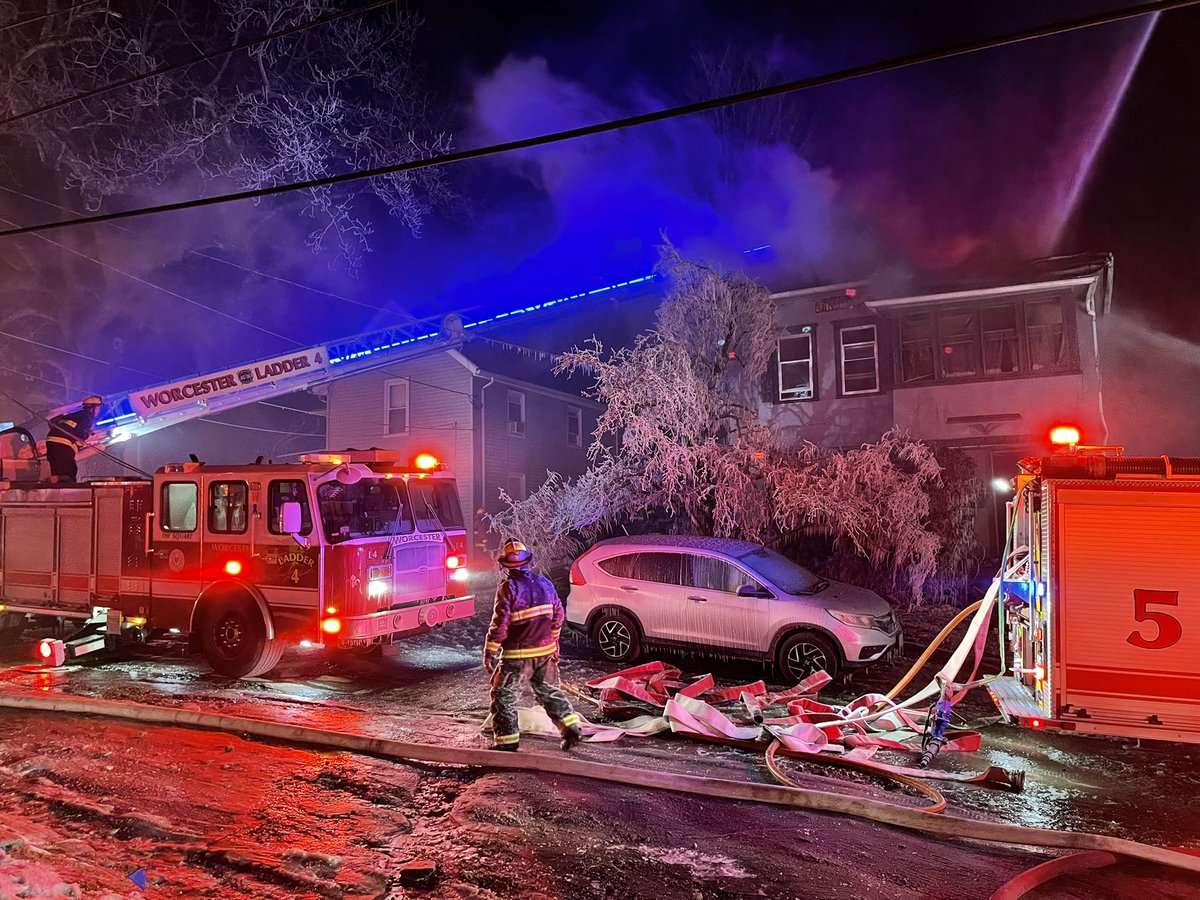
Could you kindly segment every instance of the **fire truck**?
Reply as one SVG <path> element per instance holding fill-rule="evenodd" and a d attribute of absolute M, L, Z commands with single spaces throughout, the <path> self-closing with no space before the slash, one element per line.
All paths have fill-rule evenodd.
<path fill-rule="evenodd" d="M 191 462 L 163 466 L 150 480 L 114 478 L 61 487 L 11 482 L 0 491 L 0 595 L 9 638 L 32 615 L 76 622 L 79 632 L 65 640 L 41 640 L 37 653 L 50 664 L 112 646 L 122 639 L 143 640 L 153 631 L 193 634 L 215 672 L 246 678 L 270 671 L 288 644 L 365 647 L 425 633 L 435 626 L 474 615 L 473 597 L 467 591 L 466 534 L 454 477 L 428 453 L 403 462 L 395 452 L 377 451 L 305 454 L 297 464 L 214 466 Z"/>
<path fill-rule="evenodd" d="M 1200 458 L 1126 457 L 1119 447 L 1081 447 L 1077 428 L 1055 429 L 1063 451 L 1022 461 L 1010 512 L 1009 546 L 1026 554 L 1017 575 L 1002 584 L 1002 638 L 1011 674 L 988 685 L 1002 716 L 1025 726 L 1151 739 L 1200 743 Z"/>

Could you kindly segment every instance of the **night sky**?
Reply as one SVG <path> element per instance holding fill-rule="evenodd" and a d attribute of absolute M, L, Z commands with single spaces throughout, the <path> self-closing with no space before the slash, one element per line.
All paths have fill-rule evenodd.
<path fill-rule="evenodd" d="M 663 232 L 687 253 L 745 268 L 775 290 L 872 275 L 894 279 L 1057 253 L 1110 250 L 1117 258 L 1115 372 L 1144 340 L 1153 340 L 1194 378 L 1200 320 L 1192 311 L 1200 269 L 1196 253 L 1198 193 L 1191 109 L 1199 85 L 1200 9 L 1188 9 L 833 86 L 721 114 L 708 114 L 447 169 L 455 198 L 428 221 L 420 239 L 386 216 L 378 220 L 371 253 L 356 274 L 304 247 L 304 225 L 287 200 L 245 203 L 136 221 L 130 234 L 98 226 L 50 235 L 101 260 L 97 267 L 32 238 L 16 239 L 13 251 L 34 265 L 33 281 L 54 285 L 62 307 L 43 339 L 127 368 L 49 357 L 70 390 L 112 390 L 164 379 L 287 350 L 286 339 L 311 344 L 392 322 L 394 318 L 254 274 L 255 270 L 387 308 L 431 315 L 468 307 L 502 309 L 642 275 L 652 268 Z M 419 42 L 432 123 L 453 133 L 459 149 L 668 106 L 754 84 L 705 79 L 698 61 L 754 62 L 758 78 L 774 82 L 1127 5 L 1109 2 L 922 3 L 823 2 L 724 4 L 673 1 L 658 3 L 558 4 L 414 3 L 426 20 Z M 71 200 L 62 173 L 11 154 L 3 159 L 21 189 L 41 199 Z M 178 172 L 134 197 L 110 197 L 104 208 L 113 209 L 225 189 Z M 0 195 L 0 213 L 26 224 L 56 215 L 44 205 Z M 544 346 L 582 338 L 576 322 L 524 337 Z M 258 329 L 215 316 L 180 297 L 195 299 L 256 325 Z M 0 340 L 9 359 L 28 361 L 31 347 Z M 0 299 L 10 313 L 30 301 L 9 289 Z M 239 270 L 196 255 L 196 251 L 237 262 Z"/>

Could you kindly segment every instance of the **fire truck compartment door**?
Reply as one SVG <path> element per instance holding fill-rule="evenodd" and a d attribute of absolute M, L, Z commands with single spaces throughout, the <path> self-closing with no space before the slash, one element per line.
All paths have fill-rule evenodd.
<path fill-rule="evenodd" d="M 1058 487 L 1055 509 L 1057 545 L 1054 607 L 1057 613 L 1057 658 L 1054 668 L 1060 700 L 1100 721 L 1140 722 L 1200 731 L 1200 674 L 1195 663 L 1200 657 L 1200 490 L 1196 485 L 1135 487 L 1118 483 L 1108 487 Z"/>

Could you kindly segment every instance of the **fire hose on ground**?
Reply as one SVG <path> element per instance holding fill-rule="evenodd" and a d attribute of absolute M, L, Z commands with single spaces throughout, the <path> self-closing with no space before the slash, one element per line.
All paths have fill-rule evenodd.
<path fill-rule="evenodd" d="M 348 751 L 393 760 L 553 774 L 648 789 L 669 791 L 711 798 L 757 802 L 845 815 L 942 837 L 1080 851 L 1104 851 L 1186 871 L 1200 876 L 1200 858 L 1124 839 L 1089 833 L 1065 832 L 939 815 L 893 803 L 792 786 L 786 775 L 779 771 L 772 751 L 768 756 L 774 775 L 785 783 L 781 786 L 661 772 L 627 766 L 591 762 L 576 758 L 526 753 L 519 754 L 398 741 L 242 717 L 92 698 L 19 694 L 0 691 L 0 708 L 85 715 L 228 732 L 323 749 Z"/>

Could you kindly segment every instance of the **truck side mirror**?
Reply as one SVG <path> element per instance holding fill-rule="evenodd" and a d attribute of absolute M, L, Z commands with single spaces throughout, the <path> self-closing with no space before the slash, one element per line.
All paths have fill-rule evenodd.
<path fill-rule="evenodd" d="M 285 501 L 281 507 L 281 532 L 295 536 L 301 532 L 303 526 L 302 505 L 296 501 Z"/>

